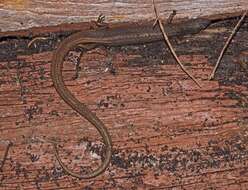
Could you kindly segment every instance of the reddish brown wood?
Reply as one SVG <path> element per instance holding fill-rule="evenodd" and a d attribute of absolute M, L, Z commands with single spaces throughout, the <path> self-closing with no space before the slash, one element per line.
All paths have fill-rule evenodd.
<path fill-rule="evenodd" d="M 0 42 L 0 50 L 8 49 L 9 45 L 17 46 L 17 50 L 8 51 L 7 57 L 2 51 L 0 66 L 0 130 L 1 136 L 0 157 L 4 155 L 6 147 L 4 142 L 9 141 L 13 143 L 1 174 L 1 189 L 77 189 L 88 188 L 97 189 L 102 188 L 113 189 L 245 189 L 248 184 L 248 174 L 247 170 L 248 158 L 247 120 L 248 106 L 247 71 L 241 69 L 239 65 L 239 49 L 246 49 L 247 31 L 241 28 L 224 58 L 216 79 L 212 81 L 207 80 L 212 68 L 210 64 L 215 61 L 225 39 L 236 22 L 231 20 L 229 23 L 216 25 L 193 37 L 189 36 L 172 40 L 179 57 L 189 70 L 201 83 L 204 88 L 200 89 L 179 69 L 163 43 L 159 43 L 110 49 L 98 48 L 86 53 L 80 60 L 82 68 L 78 79 L 74 80 L 74 61 L 69 61 L 65 64 L 64 73 L 66 83 L 76 96 L 90 107 L 107 126 L 113 140 L 114 152 L 111 165 L 104 174 L 96 178 L 88 180 L 78 180 L 64 174 L 55 159 L 50 142 L 39 142 L 35 137 L 47 139 L 52 138 L 57 138 L 61 145 L 60 152 L 64 162 L 77 172 L 81 165 L 95 167 L 99 161 L 102 149 L 101 139 L 94 128 L 77 114 L 59 98 L 52 85 L 50 70 L 51 59 L 54 47 L 50 45 L 51 40 L 37 41 L 28 49 L 27 45 L 30 40 L 24 39 L 15 39 Z M 110 60 L 116 70 L 115 76 L 107 71 L 107 64 Z"/>

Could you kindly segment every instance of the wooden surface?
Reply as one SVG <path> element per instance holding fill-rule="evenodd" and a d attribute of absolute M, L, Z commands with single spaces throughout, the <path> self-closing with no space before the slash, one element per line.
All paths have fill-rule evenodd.
<path fill-rule="evenodd" d="M 77 51 L 71 52 L 64 67 L 64 77 L 69 88 L 81 101 L 86 103 L 99 117 L 106 124 L 113 140 L 114 152 L 110 166 L 104 174 L 96 178 L 88 180 L 78 180 L 66 175 L 61 169 L 55 158 L 51 144 L 47 142 L 42 142 L 38 139 L 47 140 L 53 138 L 60 142 L 60 153 L 64 162 L 75 171 L 88 171 L 90 167 L 95 167 L 101 157 L 103 148 L 100 137 L 91 125 L 79 116 L 59 98 L 53 87 L 49 72 L 52 54 L 58 43 L 67 33 L 42 40 L 37 39 L 28 49 L 29 39 L 6 39 L 0 42 L 0 132 L 1 138 L 0 155 L 2 159 L 8 141 L 13 143 L 0 174 L 1 189 L 81 189 L 218 189 L 246 189 L 248 184 L 248 172 L 247 168 L 248 160 L 248 92 L 247 57 L 248 53 L 247 44 L 248 38 L 247 19 L 225 55 L 217 74 L 217 78 L 211 82 L 207 80 L 224 42 L 237 21 L 233 19 L 212 25 L 211 27 L 197 35 L 172 39 L 172 43 L 187 69 L 199 80 L 203 87 L 199 89 L 181 70 L 177 65 L 163 42 L 144 45 L 115 48 L 98 48 L 86 53 L 80 60 L 81 69 L 78 78 L 74 80 Z M 113 64 L 115 74 L 109 72 L 109 63 Z"/>
<path fill-rule="evenodd" d="M 75 23 L 96 20 L 100 13 L 105 14 L 107 22 L 131 22 L 143 20 L 154 20 L 154 12 L 152 4 L 152 0 L 140 0 L 136 1 L 130 0 L 125 1 L 121 0 L 115 1 L 78 0 L 54 1 L 48 0 L 44 1 L 32 0 L 0 0 L 0 31 L 12 31 L 40 26 L 57 25 L 63 23 Z M 157 0 L 156 3 L 159 9 L 160 14 L 163 18 L 167 18 L 171 14 L 173 10 L 177 10 L 177 15 L 174 19 L 181 18 L 190 18 L 237 12 L 239 12 L 248 9 L 248 0 L 165 0 Z"/>

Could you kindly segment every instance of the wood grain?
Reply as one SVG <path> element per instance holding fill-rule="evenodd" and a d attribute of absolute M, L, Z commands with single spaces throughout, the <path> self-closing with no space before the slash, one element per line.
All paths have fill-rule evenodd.
<path fill-rule="evenodd" d="M 2 32 L 7 31 L 13 31 L 35 27 L 56 25 L 64 23 L 71 23 L 86 22 L 96 20 L 100 13 L 105 14 L 107 22 L 134 22 L 154 19 L 154 13 L 152 4 L 152 0 L 143 0 L 133 1 L 129 0 L 125 1 L 121 0 L 115 1 L 77 0 L 79 1 L 69 0 L 59 1 L 17 0 L 0 0 L 0 28 Z M 167 1 L 158 0 L 156 2 L 158 6 L 161 17 L 166 18 L 171 14 L 174 9 L 178 12 L 175 18 L 191 18 L 221 14 L 239 12 L 248 9 L 248 0 L 165 0 Z"/>
<path fill-rule="evenodd" d="M 54 90 L 50 76 L 50 64 L 53 51 L 60 38 L 37 41 L 27 49 L 28 39 L 9 39 L 0 43 L 1 54 L 0 71 L 0 132 L 1 136 L 0 157 L 4 155 L 7 140 L 13 142 L 0 177 L 1 189 L 156 189 L 246 189 L 248 182 L 248 137 L 247 124 L 248 104 L 247 71 L 242 68 L 237 60 L 242 48 L 242 55 L 246 56 L 248 35 L 246 29 L 247 22 L 241 28 L 223 59 L 222 63 L 218 71 L 216 80 L 211 81 L 207 80 L 217 56 L 226 38 L 237 21 L 232 20 L 217 24 L 195 36 L 181 37 L 171 40 L 179 57 L 186 66 L 201 83 L 203 88 L 199 89 L 180 69 L 173 59 L 163 42 L 134 46 L 114 48 L 98 48 L 84 54 L 80 60 L 81 68 L 78 79 L 73 79 L 78 50 L 72 51 L 68 57 L 64 69 L 64 76 L 67 85 L 80 100 L 88 105 L 108 127 L 114 144 L 114 152 L 110 166 L 104 174 L 96 178 L 88 180 L 78 180 L 66 175 L 62 170 L 55 159 L 50 142 L 39 142 L 36 137 L 47 139 L 56 138 L 60 145 L 60 153 L 65 163 L 75 171 L 87 171 L 99 163 L 103 150 L 103 145 L 95 129 L 87 122 L 81 118 L 62 101 Z M 107 70 L 110 62 L 116 70 L 116 74 L 112 74 Z"/>

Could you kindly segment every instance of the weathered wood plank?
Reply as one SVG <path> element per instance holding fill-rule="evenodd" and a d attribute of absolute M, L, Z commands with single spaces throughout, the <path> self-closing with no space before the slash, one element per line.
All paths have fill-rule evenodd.
<path fill-rule="evenodd" d="M 118 0 L 120 1 L 103 1 L 83 0 L 73 1 L 75 0 L 58 1 L 18 0 L 13 1 L 11 0 L 2 0 L 0 3 L 0 27 L 1 31 L 12 31 L 40 26 L 57 25 L 63 23 L 75 23 L 95 20 L 101 12 L 106 16 L 107 22 L 136 22 L 142 20 L 150 20 L 154 19 L 154 13 L 152 4 L 152 0 L 144 0 L 134 1 L 130 0 L 126 1 Z M 176 10 L 177 12 L 175 19 L 180 18 L 191 18 L 203 16 L 209 16 L 219 14 L 238 12 L 248 9 L 248 0 L 170 0 L 165 1 L 157 0 L 156 2 L 162 17 L 167 18 L 169 14 L 171 14 L 172 10 Z"/>
<path fill-rule="evenodd" d="M 202 83 L 203 88 L 199 89 L 179 68 L 162 42 L 144 45 L 105 49 L 98 48 L 86 53 L 80 60 L 81 67 L 79 78 L 73 79 L 75 72 L 75 59 L 77 52 L 72 52 L 64 68 L 64 75 L 67 85 L 80 100 L 88 105 L 108 127 L 113 141 L 115 151 L 109 168 L 102 176 L 89 180 L 77 180 L 67 175 L 62 171 L 54 157 L 51 144 L 47 142 L 40 142 L 33 137 L 48 138 L 56 137 L 60 142 L 60 153 L 63 161 L 76 171 L 80 171 L 80 166 L 96 166 L 102 153 L 102 147 L 101 140 L 93 127 L 68 107 L 59 97 L 53 88 L 50 76 L 50 67 L 53 50 L 58 42 L 58 38 L 36 41 L 28 50 L 27 45 L 30 39 L 14 39 L 0 42 L 0 111 L 0 128 L 1 142 L 9 141 L 14 142 L 0 176 L 1 188 L 7 189 L 112 189 L 245 189 L 248 184 L 248 174 L 247 170 L 248 158 L 247 118 L 248 106 L 247 70 L 241 68 L 239 59 L 240 49 L 243 56 L 247 55 L 247 22 L 243 26 L 228 50 L 218 71 L 216 80 L 208 81 L 208 76 L 213 68 L 211 64 L 216 60 L 216 54 L 221 48 L 236 21 L 230 21 L 217 24 L 195 36 L 190 36 L 171 40 L 183 63 L 187 65 L 187 69 Z M 115 76 L 107 71 L 109 61 L 116 70 Z M 0 147 L 0 157 L 3 156 L 6 146 L 2 143 Z"/>

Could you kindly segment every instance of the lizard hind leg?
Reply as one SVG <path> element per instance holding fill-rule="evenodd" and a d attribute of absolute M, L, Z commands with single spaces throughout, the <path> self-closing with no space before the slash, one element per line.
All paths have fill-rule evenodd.
<path fill-rule="evenodd" d="M 80 44 L 75 48 L 78 53 L 79 51 L 79 55 L 76 56 L 76 60 L 74 61 L 75 67 L 75 75 L 73 76 L 73 80 L 75 80 L 79 78 L 79 73 L 81 70 L 80 64 L 80 60 L 82 56 L 85 52 L 95 48 L 96 46 L 96 44 Z"/>

